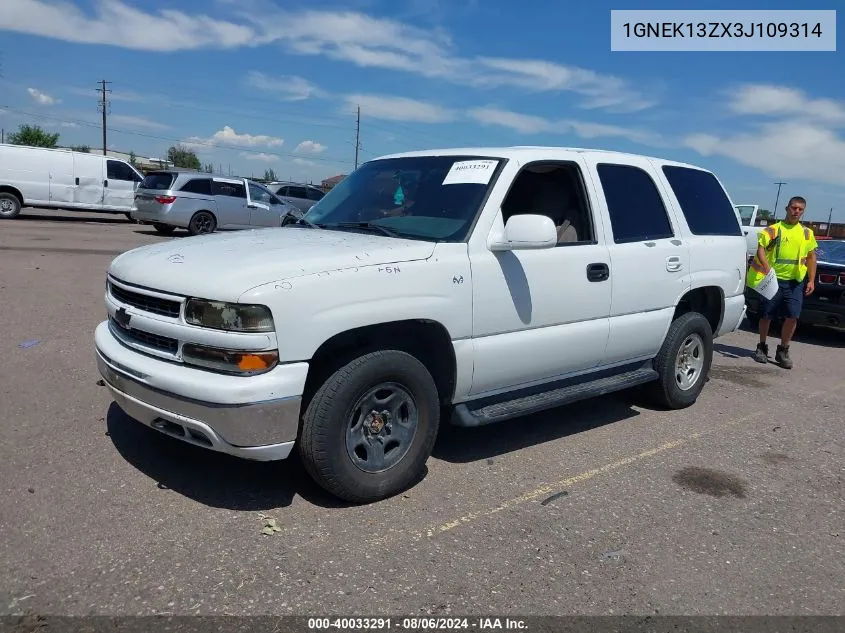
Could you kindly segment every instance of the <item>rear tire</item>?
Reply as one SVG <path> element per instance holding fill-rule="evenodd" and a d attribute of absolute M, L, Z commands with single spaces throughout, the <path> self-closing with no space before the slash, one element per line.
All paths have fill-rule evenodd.
<path fill-rule="evenodd" d="M 713 357 L 713 333 L 709 322 L 701 313 L 689 312 L 680 316 L 672 323 L 663 344 L 654 362 L 654 367 L 660 378 L 650 386 L 650 397 L 659 405 L 669 409 L 682 409 L 694 404 L 708 379 Z"/>
<path fill-rule="evenodd" d="M 191 235 L 195 235 L 213 233 L 216 228 L 216 220 L 213 214 L 207 211 L 199 211 L 193 215 L 189 223 L 188 231 Z"/>
<path fill-rule="evenodd" d="M 153 223 L 153 227 L 159 234 L 166 235 L 170 235 L 174 232 L 176 227 L 159 223 Z"/>
<path fill-rule="evenodd" d="M 21 208 L 21 201 L 13 193 L 3 192 L 0 195 L 0 219 L 14 219 L 20 214 Z"/>
<path fill-rule="evenodd" d="M 377 501 L 392 496 L 412 485 L 424 472 L 425 464 L 433 449 L 440 422 L 440 404 L 436 384 L 425 366 L 413 356 L 398 350 L 386 350 L 366 354 L 352 360 L 333 372 L 317 390 L 304 413 L 299 449 L 306 471 L 323 489 L 344 500 L 356 503 Z"/>

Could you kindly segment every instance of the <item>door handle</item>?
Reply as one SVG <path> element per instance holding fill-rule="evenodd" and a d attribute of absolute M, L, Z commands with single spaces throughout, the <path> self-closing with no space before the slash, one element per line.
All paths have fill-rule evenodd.
<path fill-rule="evenodd" d="M 79 177 L 76 177 L 75 180 L 75 184 L 78 186 L 80 184 L 80 180 Z"/>
<path fill-rule="evenodd" d="M 594 263 L 587 266 L 587 277 L 590 282 L 600 282 L 609 279 L 609 268 L 607 264 L 603 263 Z"/>
<path fill-rule="evenodd" d="M 683 266 L 680 257 L 676 256 L 671 256 L 666 258 L 666 267 L 667 271 L 672 272 L 676 272 L 681 270 Z"/>
<path fill-rule="evenodd" d="M 104 180 L 104 187 L 108 187 L 108 180 Z"/>

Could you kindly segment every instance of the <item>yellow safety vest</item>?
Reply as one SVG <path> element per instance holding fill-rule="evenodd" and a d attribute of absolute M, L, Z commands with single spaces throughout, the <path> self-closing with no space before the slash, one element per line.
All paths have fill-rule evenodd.
<path fill-rule="evenodd" d="M 793 227 L 784 226 L 781 221 L 762 230 L 758 237 L 758 244 L 764 247 L 768 263 L 774 270 L 778 280 L 788 280 L 803 281 L 807 273 L 807 257 L 817 246 L 812 230 L 807 227 L 801 227 L 802 240 L 795 240 L 784 242 L 781 231 L 793 232 Z M 755 287 L 765 276 L 762 265 L 756 253 L 750 263 L 747 273 L 746 282 L 749 287 Z"/>

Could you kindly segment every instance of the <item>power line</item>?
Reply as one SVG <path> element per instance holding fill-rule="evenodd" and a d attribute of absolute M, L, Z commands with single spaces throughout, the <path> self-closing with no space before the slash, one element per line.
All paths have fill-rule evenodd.
<path fill-rule="evenodd" d="M 110 108 L 110 103 L 107 99 L 107 93 L 111 93 L 111 90 L 106 88 L 106 84 L 113 83 L 105 80 L 100 80 L 101 87 L 96 89 L 96 91 L 101 93 L 101 99 L 98 104 L 98 109 L 102 114 L 102 150 L 104 157 L 107 153 L 107 113 Z"/>

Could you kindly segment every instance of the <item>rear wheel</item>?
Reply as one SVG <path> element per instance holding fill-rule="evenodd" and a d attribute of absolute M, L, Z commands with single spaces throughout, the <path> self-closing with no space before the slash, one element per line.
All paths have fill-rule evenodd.
<path fill-rule="evenodd" d="M 216 225 L 216 220 L 213 214 L 207 211 L 199 211 L 192 216 L 188 228 L 188 232 L 192 235 L 196 235 L 210 233 L 214 232 Z"/>
<path fill-rule="evenodd" d="M 169 235 L 174 232 L 176 227 L 169 225 L 158 223 L 153 223 L 154 229 L 159 233 L 163 235 Z"/>
<path fill-rule="evenodd" d="M 3 192 L 0 195 L 0 219 L 14 219 L 20 214 L 21 206 L 21 202 L 13 193 Z"/>
<path fill-rule="evenodd" d="M 425 366 L 413 356 L 401 351 L 387 350 L 363 355 L 346 364 L 331 374 L 313 396 L 304 414 L 299 449 L 306 470 L 319 485 L 339 498 L 356 503 L 377 501 L 393 495 L 408 487 L 423 474 L 426 462 L 433 448 L 439 427 L 440 405 L 435 382 Z"/>
<path fill-rule="evenodd" d="M 712 362 L 713 348 L 713 333 L 709 322 L 701 313 L 689 312 L 680 316 L 672 323 L 663 345 L 654 362 L 654 367 L 659 375 L 658 381 L 651 385 L 651 396 L 660 405 L 670 409 L 679 409 L 687 407 L 695 403 L 707 380 Z"/>

